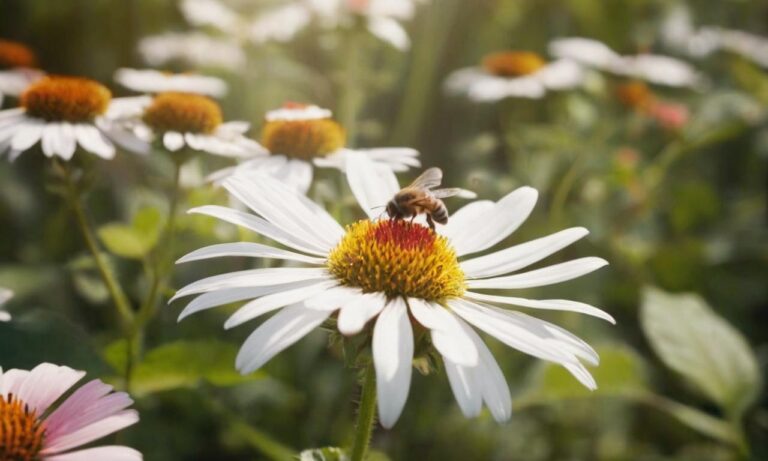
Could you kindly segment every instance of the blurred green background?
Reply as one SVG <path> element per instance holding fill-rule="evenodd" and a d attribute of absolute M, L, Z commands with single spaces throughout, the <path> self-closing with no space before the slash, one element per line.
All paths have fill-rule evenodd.
<path fill-rule="evenodd" d="M 524 295 L 581 300 L 601 307 L 617 318 L 617 326 L 567 313 L 543 315 L 595 345 L 604 361 L 593 371 L 601 389 L 591 394 L 569 376 L 489 339 L 489 344 L 503 369 L 513 393 L 514 413 L 511 423 L 498 426 L 486 412 L 474 421 L 462 417 L 442 371 L 415 377 L 403 416 L 392 431 L 376 430 L 373 443 L 378 459 L 409 460 L 699 460 L 768 459 L 768 408 L 762 385 L 768 359 L 768 242 L 766 188 L 768 184 L 768 73 L 747 59 L 724 52 L 691 62 L 710 80 L 706 91 L 655 89 L 662 98 L 686 105 L 692 117 L 681 130 L 668 130 L 619 104 L 613 96 L 614 78 L 594 72 L 584 89 L 549 94 L 541 100 L 510 99 L 496 104 L 477 104 L 442 92 L 443 79 L 454 69 L 476 64 L 490 51 L 525 48 L 545 55 L 549 39 L 564 36 L 596 37 L 624 54 L 645 50 L 673 54 L 660 40 L 660 27 L 673 6 L 688 6 L 697 24 L 722 26 L 768 36 L 768 1 L 727 0 L 433 0 L 420 6 L 414 19 L 404 23 L 414 44 L 404 53 L 362 33 L 309 26 L 288 43 L 243 44 L 247 63 L 235 70 L 171 62 L 165 69 L 202 72 L 227 79 L 231 90 L 222 103 L 227 119 L 252 121 L 256 137 L 263 114 L 287 101 L 305 101 L 333 109 L 351 132 L 354 146 L 410 146 L 421 150 L 423 165 L 443 167 L 450 183 L 472 188 L 483 198 L 497 199 L 518 185 L 529 184 L 541 190 L 540 202 L 529 220 L 507 243 L 520 242 L 572 226 L 588 227 L 591 237 L 547 260 L 555 262 L 588 255 L 604 256 L 612 265 L 594 275 Z M 221 327 L 227 310 L 208 311 L 176 325 L 181 302 L 162 308 L 147 330 L 144 360 L 137 367 L 133 391 L 142 422 L 119 435 L 119 441 L 141 450 L 147 460 L 205 460 L 288 459 L 305 448 L 350 445 L 358 391 L 355 369 L 346 368 L 337 339 L 319 330 L 275 358 L 257 374 L 241 378 L 234 370 L 234 354 L 253 325 L 225 332 Z M 14 164 L 0 162 L 0 284 L 17 292 L 9 307 L 15 322 L 0 325 L 0 366 L 30 368 L 43 360 L 68 365 L 120 384 L 123 355 L 114 313 L 69 212 L 60 199 L 45 189 L 50 177 L 43 155 L 23 155 Z M 0 0 L 0 37 L 25 42 L 37 51 L 47 72 L 88 76 L 109 85 L 117 96 L 130 94 L 111 83 L 117 67 L 147 67 L 136 47 L 141 38 L 170 31 L 192 31 L 173 0 Z M 114 161 L 97 164 L 87 205 L 96 225 L 163 220 L 173 163 L 160 152 L 143 159 L 123 153 Z M 208 244 L 252 237 L 203 217 L 180 217 L 179 254 Z M 181 208 L 227 200 L 223 193 L 194 179 L 227 162 L 203 157 L 192 162 Z M 147 287 L 140 258 L 121 257 L 119 250 L 110 257 L 131 297 L 139 300 Z M 248 267 L 249 261 L 229 261 L 178 267 L 170 287 L 179 287 L 202 276 Z M 339 173 L 323 171 L 310 194 L 328 206 L 355 203 L 334 189 Z M 281 2 L 232 0 L 230 6 L 253 16 Z"/>

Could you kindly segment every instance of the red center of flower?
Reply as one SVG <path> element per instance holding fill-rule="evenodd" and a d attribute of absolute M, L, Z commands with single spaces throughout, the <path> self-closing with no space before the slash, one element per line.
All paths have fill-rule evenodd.
<path fill-rule="evenodd" d="M 33 461 L 39 459 L 38 456 L 43 447 L 45 429 L 33 411 L 29 411 L 28 406 L 11 394 L 6 398 L 0 396 L 0 461 Z"/>
<path fill-rule="evenodd" d="M 372 236 L 379 245 L 386 245 L 391 244 L 403 250 L 410 250 L 419 249 L 423 251 L 431 251 L 435 243 L 436 235 L 432 230 L 421 225 L 416 225 L 400 220 L 387 220 L 382 222 L 371 230 Z"/>

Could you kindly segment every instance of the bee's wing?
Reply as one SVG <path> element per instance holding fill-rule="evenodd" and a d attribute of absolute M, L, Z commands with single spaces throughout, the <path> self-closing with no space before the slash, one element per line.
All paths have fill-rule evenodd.
<path fill-rule="evenodd" d="M 441 189 L 430 191 L 432 195 L 436 198 L 440 199 L 449 197 L 456 196 L 469 199 L 476 198 L 477 195 L 473 192 L 465 189 L 459 188 L 444 188 L 446 189 Z"/>
<path fill-rule="evenodd" d="M 417 177 L 409 187 L 429 189 L 439 186 L 441 182 L 442 178 L 442 170 L 436 167 L 432 167 L 423 172 L 419 177 Z"/>

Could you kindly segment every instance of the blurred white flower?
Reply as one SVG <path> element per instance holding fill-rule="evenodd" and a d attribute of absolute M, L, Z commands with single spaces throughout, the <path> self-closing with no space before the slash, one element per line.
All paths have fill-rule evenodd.
<path fill-rule="evenodd" d="M 137 92 L 146 93 L 178 92 L 199 94 L 216 97 L 223 97 L 227 92 L 227 84 L 222 79 L 214 77 L 187 73 L 177 74 L 148 69 L 143 70 L 124 68 L 116 70 L 114 77 L 115 81 L 126 88 Z"/>
<path fill-rule="evenodd" d="M 459 69 L 450 74 L 445 83 L 446 90 L 451 93 L 465 95 L 472 100 L 479 102 L 495 102 L 509 97 L 542 98 L 548 90 L 561 90 L 574 88 L 582 84 L 584 77 L 581 67 L 573 61 L 563 59 L 548 63 L 536 53 L 522 51 L 505 51 L 491 54 L 485 57 L 481 66 Z"/>
<path fill-rule="evenodd" d="M 239 27 L 241 20 L 237 13 L 224 4 L 216 0 L 183 0 L 180 5 L 181 11 L 187 21 L 194 26 L 210 26 L 225 32 L 231 31 Z"/>
<path fill-rule="evenodd" d="M 11 320 L 11 315 L 7 311 L 1 310 L 4 304 L 8 302 L 13 296 L 13 292 L 10 290 L 4 288 L 0 288 L 0 322 L 6 322 Z"/>
<path fill-rule="evenodd" d="M 528 186 L 517 189 L 497 202 L 482 200 L 465 205 L 437 233 L 417 221 L 381 219 L 378 207 L 387 203 L 401 187 L 392 171 L 380 168 L 363 155 L 350 155 L 346 169 L 350 187 L 368 218 L 342 228 L 323 208 L 276 179 L 263 175 L 236 175 L 225 180 L 224 187 L 254 214 L 219 206 L 204 206 L 189 211 L 234 223 L 278 242 L 281 246 L 243 242 L 208 246 L 184 256 L 179 263 L 228 256 L 283 259 L 310 267 L 261 268 L 216 275 L 191 283 L 177 292 L 173 299 L 199 294 L 180 314 L 180 320 L 194 313 L 233 302 L 248 301 L 225 322 L 225 328 L 233 328 L 268 313 L 278 311 L 248 336 L 237 357 L 236 366 L 241 373 L 253 372 L 337 313 L 336 326 L 343 335 L 358 335 L 372 322 L 372 353 L 377 382 L 379 420 L 384 427 L 394 426 L 408 398 L 415 346 L 412 324 L 417 323 L 430 332 L 432 346 L 441 354 L 453 393 L 466 417 L 478 416 L 484 402 L 497 422 L 510 419 L 512 398 L 501 370 L 474 327 L 527 354 L 560 364 L 590 390 L 597 385 L 582 361 L 595 365 L 599 362 L 596 352 L 582 340 L 558 326 L 501 306 L 579 312 L 613 322 L 611 315 L 588 304 L 558 299 L 539 300 L 482 293 L 478 290 L 509 290 L 546 286 L 581 277 L 608 264 L 600 258 L 587 257 L 519 273 L 588 234 L 585 228 L 573 228 L 480 256 L 462 258 L 488 250 L 514 232 L 529 217 L 537 199 L 537 192 Z"/>
<path fill-rule="evenodd" d="M 150 66 L 160 66 L 173 61 L 182 61 L 196 67 L 218 67 L 231 70 L 239 70 L 246 62 L 245 53 L 238 42 L 230 38 L 214 38 L 200 32 L 190 33 L 167 33 L 160 35 L 147 37 L 140 40 L 139 45 L 140 54 Z"/>
<path fill-rule="evenodd" d="M 112 116 L 119 116 L 124 99 L 120 98 L 112 99 L 110 91 L 102 85 L 92 80 L 77 77 L 49 76 L 36 81 L 22 93 L 19 108 L 0 111 L 0 155 L 9 150 L 11 161 L 40 142 L 44 154 L 48 157 L 56 156 L 64 160 L 71 160 L 78 146 L 105 159 L 111 159 L 116 154 L 113 141 L 130 151 L 146 154 L 149 146 L 115 123 Z"/>
<path fill-rule="evenodd" d="M 0 39 L 0 107 L 2 107 L 4 96 L 7 95 L 17 97 L 32 83 L 42 77 L 44 73 L 36 68 L 37 64 L 37 59 L 33 51 L 24 44 L 12 41 Z"/>
<path fill-rule="evenodd" d="M 113 391 L 112 387 L 97 379 L 90 381 L 76 389 L 58 404 L 57 403 L 86 373 L 66 367 L 43 363 L 30 370 L 11 369 L 4 372 L 0 369 L 0 450 L 0 460 L 77 461 L 140 461 L 144 458 L 138 451 L 124 446 L 81 447 L 137 423 L 140 417 L 135 410 L 127 409 L 134 403 L 127 393 Z"/>
<path fill-rule="evenodd" d="M 347 157 L 352 154 L 364 155 L 374 161 L 378 167 L 399 171 L 405 171 L 412 167 L 420 166 L 417 150 L 393 147 L 362 149 L 353 149 L 345 147 L 346 137 L 343 127 L 333 119 L 331 111 L 317 106 L 291 103 L 282 108 L 271 111 L 266 114 L 260 143 L 254 157 L 243 162 L 236 166 L 220 170 L 210 175 L 208 180 L 218 183 L 235 174 L 266 173 L 281 180 L 305 194 L 311 185 L 314 167 L 335 168 L 344 171 Z"/>
<path fill-rule="evenodd" d="M 687 63 L 678 59 L 666 56 L 653 54 L 619 55 L 603 43 L 596 40 L 584 38 L 563 38 L 550 41 L 549 50 L 552 55 L 559 58 L 572 60 L 591 67 L 614 74 L 647 81 L 655 84 L 678 87 L 693 87 L 701 83 L 702 79 L 698 72 Z"/>
<path fill-rule="evenodd" d="M 151 97 L 147 96 L 128 98 L 123 112 L 124 116 L 117 120 L 120 124 L 130 130 L 138 137 L 147 142 L 159 141 L 166 150 L 176 152 L 186 147 L 190 149 L 227 157 L 247 158 L 254 155 L 259 148 L 258 144 L 244 136 L 250 126 L 247 122 L 237 121 L 224 122 L 221 108 L 214 100 L 199 94 L 175 92 L 164 92 Z"/>

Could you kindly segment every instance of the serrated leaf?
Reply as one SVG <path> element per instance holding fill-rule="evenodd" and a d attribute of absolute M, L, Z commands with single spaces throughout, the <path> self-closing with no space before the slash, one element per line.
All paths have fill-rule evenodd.
<path fill-rule="evenodd" d="M 761 385 L 758 363 L 745 338 L 734 328 L 712 310 L 702 298 L 694 294 L 669 294 L 654 288 L 647 288 L 644 293 L 641 309 L 641 323 L 644 331 L 655 352 L 667 366 L 681 375 L 704 395 L 720 406 L 729 415 L 737 417 L 754 402 Z"/>
<path fill-rule="evenodd" d="M 132 392 L 137 395 L 147 394 L 181 388 L 193 388 L 204 381 L 217 386 L 231 386 L 254 380 L 260 379 L 265 375 L 261 372 L 244 376 L 240 375 L 234 368 L 237 346 L 230 344 L 209 340 L 207 341 L 178 341 L 166 344 L 149 351 L 141 362 L 134 369 L 132 384 Z M 118 371 L 124 370 L 126 355 L 124 340 L 109 346 L 105 351 L 105 359 Z"/>
<path fill-rule="evenodd" d="M 528 387 L 517 400 L 519 406 L 534 403 L 547 403 L 570 399 L 608 396 L 617 397 L 634 397 L 647 389 L 643 363 L 639 355 L 625 346 L 619 345 L 604 345 L 596 348 L 601 360 L 600 366 L 590 369 L 598 385 L 596 391 L 591 391 L 582 385 L 561 366 L 546 362 L 540 362 L 531 374 Z"/>

